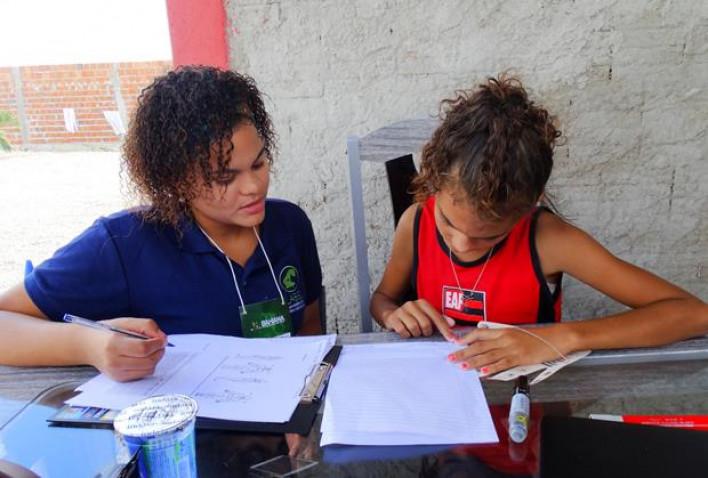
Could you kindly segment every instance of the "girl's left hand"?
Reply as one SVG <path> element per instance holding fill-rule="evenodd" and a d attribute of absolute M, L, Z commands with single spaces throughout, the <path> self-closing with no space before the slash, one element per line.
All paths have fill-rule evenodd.
<path fill-rule="evenodd" d="M 468 370 L 477 369 L 482 377 L 492 375 L 516 366 L 534 364 L 558 358 L 558 353 L 545 343 L 537 338 L 524 332 L 513 328 L 493 329 L 483 329 L 477 328 L 458 339 L 457 343 L 466 347 L 448 356 L 449 360 L 460 364 L 463 369 Z M 531 329 L 532 333 L 539 336 L 557 348 L 561 353 L 566 354 L 571 351 L 562 327 L 556 325 Z"/>

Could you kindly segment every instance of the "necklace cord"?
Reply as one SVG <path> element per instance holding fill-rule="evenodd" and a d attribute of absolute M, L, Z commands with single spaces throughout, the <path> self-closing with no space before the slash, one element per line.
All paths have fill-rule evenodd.
<path fill-rule="evenodd" d="M 224 257 L 228 265 L 241 306 L 244 315 L 247 315 L 247 309 L 241 293 L 233 266 L 229 257 L 221 248 L 206 232 L 198 223 L 197 226 L 209 241 Z M 281 304 L 285 305 L 284 296 L 279 286 L 270 260 L 255 227 L 253 227 L 253 231 L 266 260 L 277 290 L 281 299 Z"/>
<path fill-rule="evenodd" d="M 542 337 L 524 328 L 511 324 L 504 324 L 507 326 L 525 333 L 537 339 L 556 353 L 560 357 L 564 360 L 568 358 L 559 349 L 550 342 Z M 494 252 L 496 244 L 488 251 L 486 259 L 472 289 L 473 294 L 477 289 L 478 285 L 489 261 Z M 448 245 L 450 263 L 459 291 L 463 290 L 455 267 L 452 258 L 452 249 Z M 486 315 L 486 302 L 484 303 L 485 313 L 481 322 L 484 323 L 488 322 Z"/>

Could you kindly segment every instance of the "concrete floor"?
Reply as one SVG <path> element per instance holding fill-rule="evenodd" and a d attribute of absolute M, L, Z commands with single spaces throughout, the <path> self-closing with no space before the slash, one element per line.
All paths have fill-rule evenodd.
<path fill-rule="evenodd" d="M 0 292 L 22 280 L 25 259 L 30 259 L 36 264 L 42 261 L 86 228 L 98 217 L 122 209 L 130 204 L 121 191 L 119 152 L 23 152 L 0 154 Z"/>

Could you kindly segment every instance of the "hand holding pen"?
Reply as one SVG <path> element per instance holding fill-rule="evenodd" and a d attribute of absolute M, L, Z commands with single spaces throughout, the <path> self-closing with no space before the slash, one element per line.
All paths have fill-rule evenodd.
<path fill-rule="evenodd" d="M 154 321 L 149 319 L 121 318 L 113 319 L 97 322 L 66 314 L 64 320 L 81 326 L 85 346 L 80 352 L 86 357 L 86 363 L 92 365 L 108 376 L 118 381 L 126 381 L 138 379 L 152 374 L 157 364 L 164 354 L 167 343 L 167 338 Z"/>
<path fill-rule="evenodd" d="M 101 330 L 118 333 L 122 334 L 126 336 L 143 340 L 150 340 L 152 337 L 132 331 L 115 326 L 107 322 L 96 321 L 80 317 L 68 313 L 64 315 L 63 320 L 66 322 Z M 173 347 L 174 345 L 168 342 L 166 346 Z"/>

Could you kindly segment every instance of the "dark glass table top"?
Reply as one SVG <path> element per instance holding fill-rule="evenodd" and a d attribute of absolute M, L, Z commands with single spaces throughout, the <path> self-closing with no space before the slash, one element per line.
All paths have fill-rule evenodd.
<path fill-rule="evenodd" d="M 691 414 L 708 415 L 708 360 L 699 358 L 692 360 L 647 361 L 618 364 L 590 361 L 563 370 L 546 381 L 532 388 L 532 405 L 529 438 L 521 445 L 510 443 L 506 430 L 509 399 L 512 393 L 512 383 L 484 381 L 484 388 L 500 441 L 497 445 L 413 446 L 352 446 L 334 445 L 320 448 L 320 414 L 308 436 L 297 438 L 299 457 L 317 461 L 317 465 L 296 476 L 478 476 L 483 477 L 538 476 L 542 441 L 541 424 L 545 417 L 586 417 L 590 414 Z M 0 457 L 32 469 L 44 477 L 112 476 L 116 462 L 128 459 L 112 430 L 48 427 L 45 420 L 72 394 L 75 387 L 96 372 L 86 368 L 24 369 L 0 367 L 0 398 L 11 404 L 4 412 L 15 411 L 11 405 L 21 403 L 21 382 L 11 386 L 7 379 L 43 376 L 37 383 L 28 381 L 32 386 L 57 384 L 34 399 L 9 420 L 0 415 L 0 422 L 7 421 L 0 429 Z M 282 435 L 259 435 L 220 431 L 197 430 L 197 459 L 200 476 L 263 476 L 249 472 L 249 466 L 288 452 L 288 441 Z M 708 451 L 708 432 L 692 432 L 703 439 Z M 619 450 L 609 448 L 604 455 L 609 460 Z M 569 435 L 568 440 L 580 441 L 582 437 Z"/>

